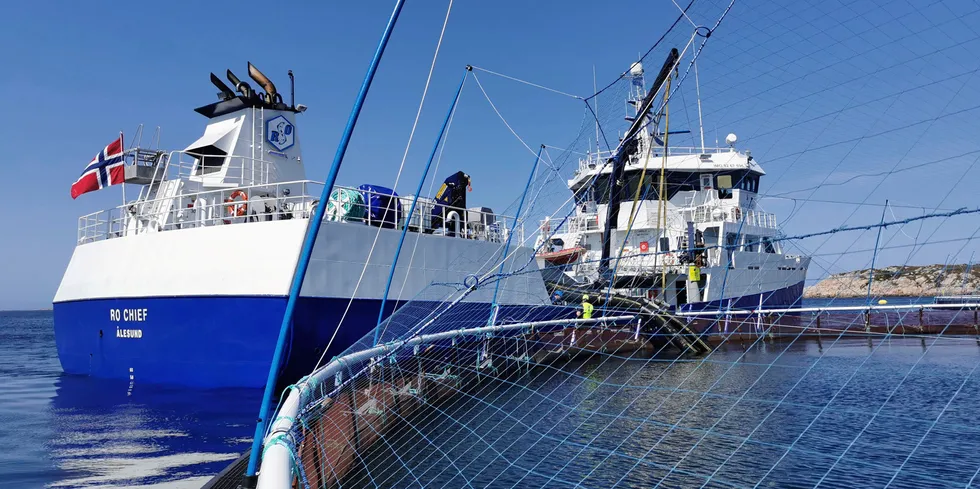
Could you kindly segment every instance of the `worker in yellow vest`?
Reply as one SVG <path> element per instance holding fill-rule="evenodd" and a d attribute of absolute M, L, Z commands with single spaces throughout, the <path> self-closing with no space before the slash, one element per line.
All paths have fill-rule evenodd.
<path fill-rule="evenodd" d="M 580 316 L 585 319 L 591 319 L 593 313 L 594 307 L 589 301 L 589 297 L 587 294 L 582 296 L 582 311 L 576 314 Z"/>

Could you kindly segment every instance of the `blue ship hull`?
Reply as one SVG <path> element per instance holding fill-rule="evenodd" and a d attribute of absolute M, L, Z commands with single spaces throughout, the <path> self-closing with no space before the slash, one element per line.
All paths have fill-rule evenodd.
<path fill-rule="evenodd" d="M 177 384 L 206 388 L 225 387 L 262 387 L 265 382 L 285 305 L 285 297 L 227 297 L 213 296 L 104 299 L 63 302 L 54 304 L 56 342 L 63 369 L 67 373 L 154 383 Z M 370 342 L 377 319 L 380 299 L 300 298 L 282 374 L 284 381 L 291 382 L 311 371 L 321 357 L 329 360 L 360 340 Z M 732 299 L 731 308 L 758 308 L 760 294 L 765 307 L 786 307 L 800 304 L 803 282 L 790 287 Z M 574 317 L 574 307 L 540 306 L 504 306 L 498 314 L 498 321 L 509 322 Z M 454 327 L 462 327 L 467 320 L 482 323 L 489 317 L 490 305 L 485 303 L 462 303 L 444 320 L 454 322 Z M 427 311 L 435 310 L 440 303 L 413 302 L 406 314 L 413 324 Z M 683 310 L 708 310 L 728 307 L 729 299 L 681 306 Z M 345 325 L 333 334 L 346 309 Z M 391 313 L 396 304 L 388 302 L 386 315 Z M 389 331 L 382 339 L 387 340 L 398 331 Z M 444 329 L 447 325 L 433 325 L 430 330 Z"/>
<path fill-rule="evenodd" d="M 258 387 L 267 373 L 285 303 L 282 297 L 170 297 L 158 298 L 95 299 L 54 304 L 55 332 L 60 361 L 66 373 L 205 387 L 247 386 Z M 141 321 L 116 318 L 111 311 L 147 310 Z"/>
<path fill-rule="evenodd" d="M 63 370 L 68 373 L 155 383 L 178 384 L 204 388 L 225 387 L 263 387 L 267 376 L 286 302 L 285 297 L 168 297 L 84 300 L 54 304 L 56 342 Z M 290 382 L 310 372 L 321 357 L 327 361 L 360 340 L 371 341 L 381 301 L 373 299 L 301 298 L 297 308 L 281 377 Z M 498 314 L 500 321 L 542 320 L 574 316 L 574 308 L 550 306 L 503 306 Z M 491 305 L 483 303 L 462 303 L 444 320 L 464 323 L 468 317 L 485 325 Z M 407 323 L 414 323 L 427 311 L 435 310 L 440 303 L 413 302 Z M 394 301 L 388 301 L 386 316 L 395 308 Z M 381 340 L 389 340 L 397 331 L 389 330 Z M 335 328 L 346 310 L 346 316 L 340 329 Z M 444 329 L 444 324 L 434 324 L 430 330 Z"/>

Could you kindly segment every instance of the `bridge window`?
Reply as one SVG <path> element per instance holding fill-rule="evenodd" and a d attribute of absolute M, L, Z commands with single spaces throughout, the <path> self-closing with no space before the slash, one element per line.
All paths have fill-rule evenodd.
<path fill-rule="evenodd" d="M 716 181 L 717 181 L 718 195 L 720 199 L 728 199 L 732 198 L 733 194 L 732 190 L 733 186 L 731 174 L 723 174 L 717 176 Z"/>
<path fill-rule="evenodd" d="M 774 254 L 776 253 L 776 248 L 770 237 L 762 237 L 762 248 L 765 253 Z"/>
<path fill-rule="evenodd" d="M 574 196 L 576 204 L 579 205 L 589 202 L 595 201 L 595 187 L 590 187 L 588 188 L 582 189 L 575 191 Z"/>
<path fill-rule="evenodd" d="M 593 200 L 598 204 L 608 204 L 609 200 L 608 196 L 609 174 L 602 174 L 592 179 L 586 180 L 582 187 L 576 188 L 576 199 L 583 199 L 579 202 Z"/>
<path fill-rule="evenodd" d="M 738 189 L 754 193 L 758 193 L 760 175 L 747 171 L 723 171 L 716 175 L 717 186 L 720 198 L 731 198 L 731 189 Z"/>
<path fill-rule="evenodd" d="M 623 185 L 620 197 L 622 202 L 630 202 L 637 194 L 637 188 L 640 190 L 640 199 L 651 201 L 660 199 L 659 193 L 661 182 L 660 170 L 650 169 L 645 172 L 645 176 L 641 170 L 632 170 L 625 173 Z M 602 174 L 595 178 L 594 182 L 590 179 L 574 190 L 576 203 L 580 204 L 593 198 L 597 204 L 609 204 L 609 174 Z M 663 183 L 666 190 L 666 200 L 670 200 L 679 192 L 701 190 L 702 186 L 699 180 L 699 174 L 690 172 L 666 172 Z M 643 180 L 641 189 L 640 187 L 641 175 Z"/>
<path fill-rule="evenodd" d="M 643 182 L 640 195 L 640 200 L 659 200 L 659 193 L 661 182 L 661 170 L 647 170 L 644 177 L 642 170 L 634 170 L 627 173 L 627 193 L 623 199 L 631 200 L 636 196 L 640 183 L 641 175 Z M 666 172 L 664 176 L 664 184 L 666 192 L 666 200 L 672 199 L 678 192 L 699 190 L 701 188 L 697 174 L 686 172 Z"/>

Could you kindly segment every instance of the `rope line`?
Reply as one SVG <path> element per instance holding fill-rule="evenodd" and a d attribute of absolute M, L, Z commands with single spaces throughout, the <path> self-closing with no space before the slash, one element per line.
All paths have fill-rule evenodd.
<path fill-rule="evenodd" d="M 579 100 L 583 100 L 585 98 L 565 92 L 538 84 L 511 76 L 473 65 L 473 69 L 514 81 L 561 95 Z"/>
<path fill-rule="evenodd" d="M 454 0 L 449 0 L 445 16 L 427 76 L 417 111 L 401 161 L 392 187 L 393 191 L 397 186 L 403 171 L 407 158 L 427 95 L 448 23 Z M 373 242 L 363 265 L 358 279 L 339 321 L 318 360 L 315 368 L 320 366 L 333 343 L 349 312 L 367 271 L 383 228 L 378 227 Z"/>
<path fill-rule="evenodd" d="M 599 226 L 610 163 L 605 154 L 623 147 L 623 105 L 611 102 L 635 92 L 634 79 L 623 76 L 585 98 L 517 77 L 474 67 L 473 78 L 503 126 L 533 155 L 539 146 L 527 142 L 500 110 L 507 102 L 489 96 L 476 70 L 584 102 L 581 121 L 543 121 L 572 127 L 569 140 L 541 146 L 541 170 L 508 166 L 505 175 L 527 172 L 525 193 L 503 197 L 508 240 L 417 235 L 408 264 L 420 280 L 401 282 L 396 309 L 379 327 L 380 353 L 362 353 L 371 338 L 359 338 L 345 352 L 337 374 L 314 372 L 280 399 L 280 411 L 303 399 L 297 412 L 279 412 L 276 421 L 292 425 L 290 432 L 273 431 L 266 450 L 288 450 L 293 483 L 298 487 L 680 487 L 971 486 L 980 475 L 980 461 L 962 457 L 980 434 L 969 413 L 980 397 L 975 385 L 980 364 L 980 318 L 975 306 L 933 307 L 930 297 L 886 298 L 890 285 L 944 294 L 976 294 L 980 275 L 959 264 L 978 242 L 980 211 L 969 193 L 980 154 L 963 125 L 976 110 L 972 87 L 980 65 L 968 52 L 980 38 L 973 6 L 885 4 L 739 4 L 731 0 L 672 1 L 661 24 L 668 29 L 640 59 L 667 43 L 683 52 L 641 131 L 656 136 L 669 130 L 664 107 L 694 123 L 687 110 L 695 87 L 715 101 L 702 116 L 748 135 L 760 164 L 775 163 L 768 191 L 749 191 L 740 167 L 711 166 L 700 154 L 727 155 L 727 149 L 680 148 L 671 133 L 669 148 L 633 155 L 618 204 L 630 209 L 624 229 L 613 232 L 619 254 L 609 261 L 620 284 L 594 278 L 599 261 L 593 227 Z M 732 172 L 731 201 L 719 194 L 701 203 L 698 182 L 676 180 L 682 167 L 689 174 Z M 596 295 L 595 315 L 636 317 L 616 324 L 572 324 L 584 292 Z M 648 162 L 663 158 L 664 181 L 656 197 L 671 207 L 654 217 Z M 697 300 L 686 300 L 688 253 L 705 255 Z M 829 297 L 811 300 L 803 288 L 835 272 L 846 272 L 836 290 L 829 281 L 814 291 Z M 548 262 L 543 252 L 581 247 L 583 251 L 567 266 Z M 707 61 L 715 84 L 688 86 L 688 74 Z M 636 314 L 662 278 L 657 298 L 675 309 Z M 717 225 L 717 236 L 682 245 L 687 220 L 706 234 Z M 747 214 L 766 211 L 757 200 L 779 206 L 780 227 Z M 699 206 L 742 209 L 740 216 L 696 217 Z M 464 252 L 436 258 L 421 240 Z M 962 23 L 965 27 L 933 41 L 925 37 Z M 658 243 L 652 251 L 636 252 L 638 240 Z M 945 256 L 941 266 L 912 267 Z M 666 325 L 689 332 L 682 341 Z M 725 37 L 705 51 L 709 36 Z M 858 197 L 842 192 L 864 184 Z M 686 345 L 711 343 L 700 353 Z M 487 325 L 520 327 L 489 332 Z M 740 145 L 733 159 L 749 155 Z M 603 106 L 591 103 L 603 91 Z M 853 284 L 860 298 L 848 299 Z"/>

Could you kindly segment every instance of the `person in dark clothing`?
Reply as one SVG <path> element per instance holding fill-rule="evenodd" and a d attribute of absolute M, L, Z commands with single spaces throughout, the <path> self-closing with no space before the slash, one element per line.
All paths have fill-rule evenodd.
<path fill-rule="evenodd" d="M 455 235 L 456 231 L 454 220 L 445 222 L 446 217 L 450 212 L 455 211 L 459 214 L 459 221 L 465 225 L 466 191 L 472 191 L 470 176 L 459 170 L 445 180 L 435 197 L 436 204 L 433 208 L 432 213 L 431 225 L 433 229 L 441 229 L 445 223 L 447 235 Z"/>

